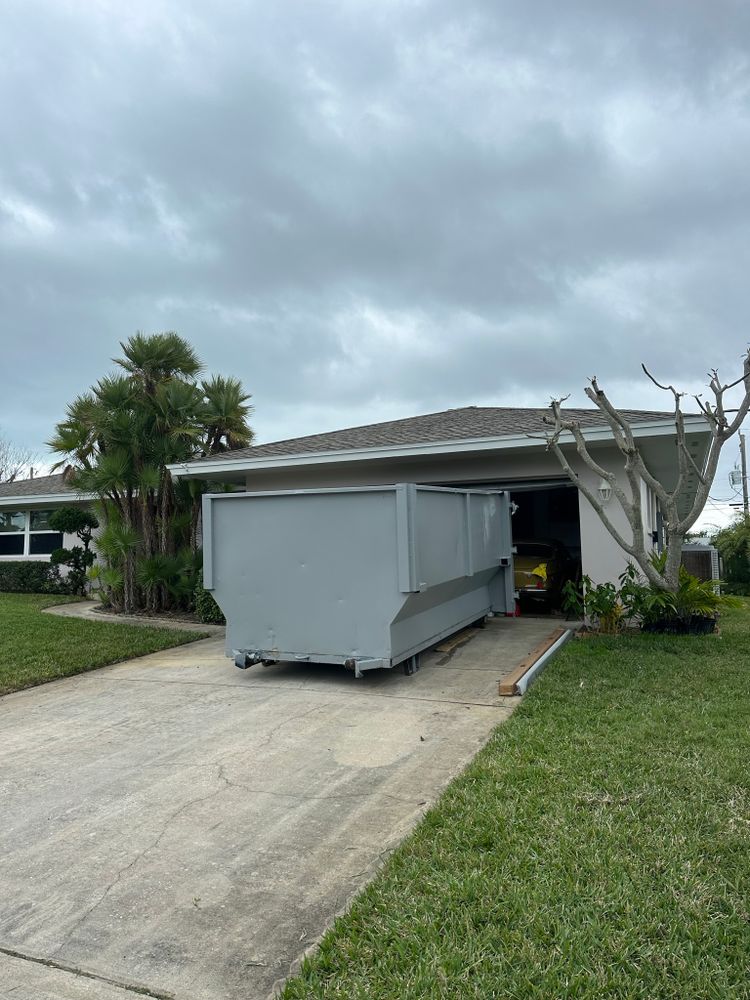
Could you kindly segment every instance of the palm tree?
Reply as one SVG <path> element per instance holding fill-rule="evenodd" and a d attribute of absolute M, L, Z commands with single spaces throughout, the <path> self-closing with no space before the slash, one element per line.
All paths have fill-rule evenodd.
<path fill-rule="evenodd" d="M 208 380 L 203 380 L 201 384 L 206 403 L 204 422 L 206 433 L 203 445 L 203 455 L 210 455 L 223 451 L 246 447 L 252 443 L 255 435 L 247 423 L 247 418 L 253 409 L 249 402 L 251 396 L 244 392 L 239 379 L 214 376 Z"/>
<path fill-rule="evenodd" d="M 105 529 L 113 527 L 104 540 L 111 566 L 121 577 L 110 574 L 110 581 L 121 578 L 121 608 L 129 613 L 145 603 L 154 610 L 167 607 L 185 591 L 174 584 L 174 565 L 191 566 L 191 559 L 174 560 L 183 546 L 196 550 L 201 497 L 192 490 L 176 490 L 166 465 L 251 443 L 253 435 L 247 420 L 251 407 L 238 379 L 215 376 L 198 383 L 203 366 L 192 347 L 174 332 L 146 336 L 139 332 L 121 345 L 123 357 L 114 361 L 124 373 L 103 377 L 92 389 L 72 402 L 49 444 L 76 472 L 76 483 L 82 491 L 94 493 L 105 503 Z M 166 577 L 159 583 L 159 572 Z"/>

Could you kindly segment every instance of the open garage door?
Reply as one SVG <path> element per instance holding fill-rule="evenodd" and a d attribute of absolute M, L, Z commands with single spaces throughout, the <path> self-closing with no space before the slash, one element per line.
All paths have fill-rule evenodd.
<path fill-rule="evenodd" d="M 550 612 L 560 610 L 562 599 L 562 589 L 566 581 L 579 579 L 581 571 L 581 543 L 578 490 L 568 483 L 541 486 L 534 484 L 510 486 L 511 497 L 516 506 L 512 521 L 514 546 L 515 584 L 522 612 Z"/>
<path fill-rule="evenodd" d="M 579 580 L 581 573 L 581 538 L 578 489 L 565 478 L 551 478 L 542 480 L 505 480 L 439 483 L 434 485 L 468 488 L 508 490 L 516 508 L 512 518 L 512 531 L 514 548 L 515 586 L 522 613 L 551 613 L 561 609 L 563 587 L 567 580 Z"/>

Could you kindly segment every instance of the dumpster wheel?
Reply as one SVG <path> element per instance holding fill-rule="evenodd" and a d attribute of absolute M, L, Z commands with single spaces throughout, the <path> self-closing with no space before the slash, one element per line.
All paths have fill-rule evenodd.
<path fill-rule="evenodd" d="M 404 661 L 403 667 L 403 671 L 406 676 L 410 676 L 416 673 L 419 669 L 419 654 L 417 654 Z"/>

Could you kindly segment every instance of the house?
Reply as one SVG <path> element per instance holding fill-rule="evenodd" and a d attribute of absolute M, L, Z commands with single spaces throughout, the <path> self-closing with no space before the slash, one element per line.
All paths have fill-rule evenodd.
<path fill-rule="evenodd" d="M 170 467 L 174 476 L 219 481 L 252 491 L 290 490 L 403 482 L 456 487 L 483 487 L 509 490 L 517 508 L 512 520 L 515 543 L 550 542 L 561 545 L 596 583 L 617 579 L 628 561 L 587 500 L 564 474 L 555 455 L 546 449 L 543 418 L 550 410 L 471 406 L 249 447 Z M 670 489 L 677 481 L 676 435 L 672 414 L 658 411 L 625 410 L 644 458 L 654 475 Z M 579 421 L 589 449 L 601 465 L 617 474 L 627 492 L 622 456 L 615 446 L 611 429 L 598 409 L 571 409 L 564 412 Z M 701 415 L 685 415 L 688 446 L 699 468 L 705 460 L 710 440 L 709 427 Z M 642 500 L 653 545 L 658 547 L 662 533 L 661 513 L 653 492 L 643 483 Z M 570 434 L 560 439 L 579 477 L 607 499 L 606 486 L 578 458 Z M 629 538 L 628 524 L 615 499 L 609 499 L 607 510 L 615 525 Z M 680 507 L 689 507 L 698 483 L 692 472 L 686 483 Z"/>
<path fill-rule="evenodd" d="M 543 439 L 545 408 L 476 407 L 472 406 L 253 446 L 170 467 L 174 476 L 220 482 L 251 491 L 287 490 L 410 482 L 429 485 L 482 487 L 509 490 L 517 509 L 512 519 L 515 544 L 553 543 L 571 555 L 570 566 L 579 567 L 597 583 L 616 579 L 628 561 L 582 493 L 569 481 Z M 74 544 L 48 528 L 49 513 L 67 503 L 88 503 L 94 498 L 79 496 L 62 474 L 0 485 L 0 559 L 45 559 L 61 544 Z M 669 488 L 677 479 L 676 437 L 672 414 L 666 412 L 625 410 L 650 471 Z M 597 409 L 569 409 L 565 414 L 579 420 L 589 449 L 603 467 L 616 472 L 627 492 L 622 457 L 615 445 L 609 425 Z M 711 435 L 702 415 L 685 415 L 687 441 L 698 468 L 704 463 Z M 642 485 L 642 502 L 654 546 L 658 547 L 662 533 L 660 508 L 650 489 Z M 605 486 L 578 458 L 571 437 L 560 439 L 578 475 L 595 490 Z M 628 537 L 628 524 L 615 499 L 610 499 L 606 510 L 618 528 Z M 689 506 L 698 484 L 693 473 L 685 483 L 682 508 Z"/>
<path fill-rule="evenodd" d="M 80 495 L 70 484 L 65 474 L 59 474 L 0 484 L 0 560 L 17 560 L 48 561 L 50 555 L 55 549 L 81 543 L 76 537 L 50 530 L 49 519 L 52 513 L 61 507 L 73 504 L 89 505 L 94 498 Z"/>

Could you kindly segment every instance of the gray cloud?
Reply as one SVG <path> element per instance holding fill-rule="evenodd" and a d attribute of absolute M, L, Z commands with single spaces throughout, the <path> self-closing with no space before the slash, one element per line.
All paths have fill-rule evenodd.
<path fill-rule="evenodd" d="M 541 404 L 554 394 L 579 390 L 594 371 L 624 405 L 659 405 L 658 395 L 639 376 L 639 361 L 645 358 L 666 377 L 696 387 L 709 364 L 734 371 L 747 336 L 750 211 L 750 9 L 742 2 L 493 2 L 288 0 L 283 4 L 141 2 L 88 4 L 19 0 L 6 5 L 0 48 L 0 108 L 4 153 L 0 165 L 0 335 L 5 363 L 0 429 L 38 449 L 69 399 L 107 369 L 121 339 L 135 330 L 177 329 L 194 343 L 212 368 L 240 375 L 256 398 L 256 427 L 262 440 L 467 403 Z"/>

